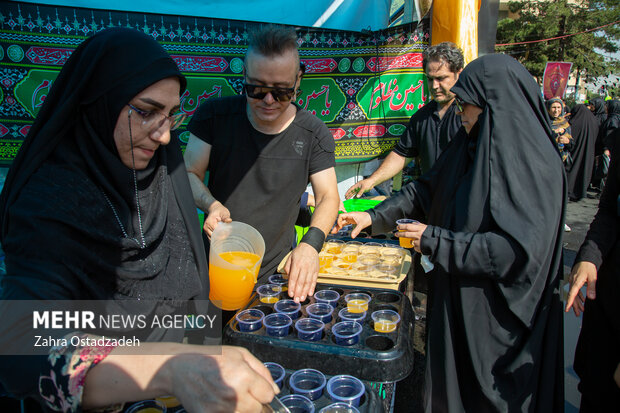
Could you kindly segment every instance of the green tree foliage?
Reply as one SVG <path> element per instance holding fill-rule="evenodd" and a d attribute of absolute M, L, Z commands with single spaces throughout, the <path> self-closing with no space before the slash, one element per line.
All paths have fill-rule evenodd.
<path fill-rule="evenodd" d="M 531 0 L 529 1 L 510 1 L 509 6 L 511 13 L 516 13 L 519 17 L 515 19 L 507 18 L 498 22 L 496 44 L 516 43 L 558 37 L 582 32 L 620 20 L 620 0 L 551 0 L 545 1 Z M 546 63 L 550 61 L 565 61 L 573 63 L 573 69 L 577 70 L 583 80 L 588 81 L 601 76 L 616 74 L 620 71 L 620 65 L 617 59 L 606 58 L 605 54 L 618 52 L 620 36 L 620 23 L 604 27 L 599 30 L 562 38 L 540 42 L 502 46 L 496 46 L 496 52 L 509 54 L 518 60 L 535 76 L 542 79 Z"/>

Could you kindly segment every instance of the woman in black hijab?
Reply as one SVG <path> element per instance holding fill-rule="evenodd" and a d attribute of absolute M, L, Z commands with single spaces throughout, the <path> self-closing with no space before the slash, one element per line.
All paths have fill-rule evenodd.
<path fill-rule="evenodd" d="M 596 140 L 599 130 L 597 119 L 585 105 L 578 104 L 571 111 L 570 121 L 573 141 L 571 149 L 571 154 L 572 162 L 566 165 L 567 178 L 568 184 L 568 196 L 571 201 L 578 201 L 586 196 L 591 179 L 594 162 Z"/>
<path fill-rule="evenodd" d="M 503 55 L 486 55 L 470 63 L 463 71 L 451 91 L 456 95 L 463 127 L 430 171 L 372 210 L 340 215 L 338 224 L 355 223 L 352 237 L 371 224 L 373 234 L 393 230 L 395 219 L 428 217 L 428 224 L 401 224 L 398 235 L 413 239 L 415 250 L 427 256 L 434 265 L 432 306 L 428 320 L 426 379 L 426 412 L 561 412 L 564 408 L 561 304 L 558 295 L 566 188 L 566 180 L 543 99 L 538 86 L 524 67 L 511 57 Z"/>
<path fill-rule="evenodd" d="M 161 317 L 190 311 L 190 301 L 208 296 L 207 266 L 199 224 L 178 141 L 170 133 L 185 117 L 177 113 L 186 82 L 168 53 L 151 37 L 130 29 L 106 29 L 83 42 L 73 53 L 57 77 L 9 173 L 0 198 L 0 239 L 6 255 L 6 276 L 2 278 L 1 302 L 12 300 L 110 300 L 115 309 Z M 171 394 L 177 396 L 190 412 L 212 404 L 228 410 L 256 411 L 275 394 L 269 372 L 244 349 L 199 347 L 177 344 L 183 337 L 179 329 L 128 330 L 148 343 L 133 349 L 107 345 L 62 344 L 49 350 L 49 356 L 1 357 L 0 362 L 0 384 L 16 397 L 35 397 L 48 409 L 70 411 Z M 5 342 L 15 328 L 4 322 L 1 334 Z M 79 330 L 64 337 L 98 338 Z"/>
<path fill-rule="evenodd" d="M 595 98 L 589 101 L 589 106 L 591 111 L 598 121 L 599 131 L 597 135 L 595 146 L 595 163 L 592 174 L 592 179 L 591 184 L 594 189 L 600 189 L 603 178 L 605 178 L 608 172 L 609 162 L 609 154 L 605 157 L 602 156 L 604 152 L 604 145 L 603 141 L 605 136 L 605 132 L 603 125 L 607 118 L 607 110 L 605 102 L 602 98 Z"/>
<path fill-rule="evenodd" d="M 607 114 L 605 102 L 602 98 L 595 98 L 589 101 L 589 105 L 591 106 L 591 111 L 596 118 L 600 127 L 605 121 L 607 117 Z"/>
<path fill-rule="evenodd" d="M 620 170 L 620 151 L 616 150 L 612 154 L 607 182 L 602 192 L 598 209 L 583 243 L 580 248 L 570 275 L 570 288 L 565 311 L 569 311 L 572 307 L 577 317 L 583 314 L 582 324 L 575 353 L 574 368 L 580 379 L 578 387 L 581 394 L 581 405 L 580 412 L 620 412 Z M 615 141 L 617 147 L 620 143 L 620 128 L 609 136 Z M 579 291 L 587 283 L 586 297 Z"/>

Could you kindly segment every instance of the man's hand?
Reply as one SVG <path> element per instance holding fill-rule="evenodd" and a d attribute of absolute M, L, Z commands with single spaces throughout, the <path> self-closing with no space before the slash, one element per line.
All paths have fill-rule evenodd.
<path fill-rule="evenodd" d="M 358 182 L 354 185 L 349 188 L 345 195 L 345 199 L 350 199 L 355 196 L 356 198 L 360 198 L 363 194 L 369 191 L 374 187 L 374 183 L 368 178 L 367 178 Z"/>
<path fill-rule="evenodd" d="M 582 261 L 574 265 L 569 276 L 570 288 L 565 309 L 565 312 L 568 312 L 572 306 L 575 316 L 580 316 L 583 311 L 584 311 L 585 299 L 581 291 L 582 286 L 587 283 L 587 287 L 586 292 L 587 298 L 592 300 L 596 298 L 596 289 L 597 271 L 596 267 L 592 262 Z"/>
<path fill-rule="evenodd" d="M 335 234 L 339 232 L 345 225 L 351 224 L 355 226 L 351 233 L 351 238 L 355 238 L 363 229 L 371 225 L 372 221 L 370 215 L 366 212 L 361 212 L 358 211 L 354 212 L 346 213 L 338 215 L 338 219 L 336 224 L 330 233 Z"/>
<path fill-rule="evenodd" d="M 204 221 L 203 229 L 207 235 L 210 240 L 213 231 L 219 222 L 224 222 L 228 223 L 232 221 L 229 210 L 222 204 L 218 201 L 214 201 L 209 207 L 208 214 Z"/>
<path fill-rule="evenodd" d="M 284 271 L 288 274 L 288 295 L 297 302 L 301 302 L 305 300 L 307 296 L 313 295 L 319 270 L 319 263 L 318 252 L 310 245 L 300 241 L 298 246 L 292 251 L 284 267 Z"/>

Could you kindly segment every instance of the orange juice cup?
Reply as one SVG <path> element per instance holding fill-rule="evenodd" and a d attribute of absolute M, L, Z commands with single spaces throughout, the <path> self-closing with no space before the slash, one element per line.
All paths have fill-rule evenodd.
<path fill-rule="evenodd" d="M 325 252 L 330 253 L 328 254 L 336 255 L 340 254 L 345 243 L 341 240 L 330 240 L 326 242 L 325 247 Z"/>
<path fill-rule="evenodd" d="M 367 294 L 363 293 L 350 293 L 345 296 L 345 300 L 347 303 L 347 307 L 350 313 L 357 313 L 365 311 L 368 311 L 368 305 L 372 298 Z"/>
<path fill-rule="evenodd" d="M 320 272 L 325 272 L 324 270 L 330 267 L 331 266 L 334 259 L 334 255 L 329 253 L 325 251 L 321 251 L 319 254 L 319 262 Z"/>
<path fill-rule="evenodd" d="M 257 290 L 259 297 L 260 302 L 267 304 L 272 304 L 278 302 L 280 298 L 281 287 L 277 285 L 273 284 L 265 284 L 258 287 Z"/>
<path fill-rule="evenodd" d="M 399 245 L 404 248 L 413 248 L 413 240 L 409 238 L 402 237 L 398 237 L 399 241 Z M 400 219 L 395 222 L 397 226 L 401 225 L 414 223 L 418 223 L 419 221 L 414 220 L 410 219 Z M 398 232 L 404 232 L 404 230 L 398 230 Z"/>
<path fill-rule="evenodd" d="M 390 310 L 380 310 L 372 312 L 371 316 L 374 323 L 374 327 L 375 331 L 382 333 L 389 333 L 395 331 L 400 320 L 400 315 L 396 311 Z"/>

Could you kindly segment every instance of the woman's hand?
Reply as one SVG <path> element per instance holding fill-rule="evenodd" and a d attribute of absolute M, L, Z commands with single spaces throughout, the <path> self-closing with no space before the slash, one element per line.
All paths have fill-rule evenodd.
<path fill-rule="evenodd" d="M 596 298 L 596 289 L 597 271 L 596 267 L 592 262 L 582 261 L 574 265 L 569 276 L 570 288 L 565 309 L 565 312 L 568 312 L 572 306 L 575 316 L 580 316 L 584 310 L 585 298 L 580 290 L 583 285 L 587 283 L 587 288 L 586 292 L 587 298 L 592 300 Z"/>
<path fill-rule="evenodd" d="M 400 230 L 394 234 L 397 237 L 402 237 L 406 238 L 411 239 L 411 243 L 415 251 L 421 253 L 421 238 L 423 233 L 426 229 L 428 225 L 417 222 L 413 223 L 405 224 L 398 225 L 397 229 Z"/>
<path fill-rule="evenodd" d="M 331 232 L 332 234 L 336 234 L 344 226 L 350 224 L 355 225 L 351 233 L 351 238 L 355 238 L 362 230 L 372 224 L 372 220 L 370 216 L 367 212 L 363 212 L 355 211 L 357 212 L 344 213 L 339 215 L 337 222 Z"/>
<path fill-rule="evenodd" d="M 268 404 L 279 391 L 266 367 L 244 348 L 238 347 L 222 346 L 220 354 L 199 354 L 205 351 L 176 355 L 168 362 L 171 373 L 172 394 L 176 396 L 188 412 L 260 412 L 263 404 Z"/>

